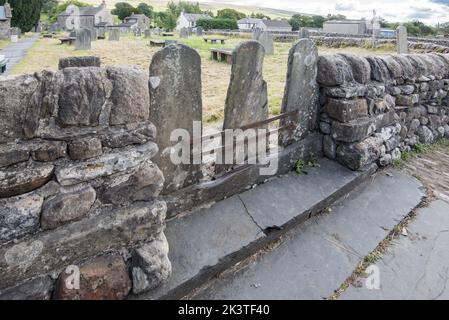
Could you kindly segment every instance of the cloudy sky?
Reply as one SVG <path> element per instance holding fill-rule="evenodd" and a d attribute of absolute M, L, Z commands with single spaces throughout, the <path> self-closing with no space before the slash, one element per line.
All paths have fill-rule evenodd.
<path fill-rule="evenodd" d="M 329 13 L 337 14 L 343 14 L 350 18 L 372 17 L 372 10 L 376 9 L 377 13 L 389 21 L 403 21 L 417 19 L 429 24 L 435 24 L 439 22 L 449 22 L 449 0 L 349 0 L 251 0 L 200 0 L 200 2 L 212 2 L 229 3 L 255 6 L 289 10 L 307 13 L 325 15 Z"/>

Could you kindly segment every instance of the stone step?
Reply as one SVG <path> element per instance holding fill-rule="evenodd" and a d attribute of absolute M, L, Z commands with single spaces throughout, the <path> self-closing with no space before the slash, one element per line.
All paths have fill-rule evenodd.
<path fill-rule="evenodd" d="M 275 179 L 239 195 L 234 196 L 211 206 L 171 220 L 167 222 L 166 235 L 170 245 L 169 257 L 172 263 L 173 273 L 168 283 L 149 293 L 132 297 L 130 299 L 179 299 L 218 275 L 268 246 L 288 231 L 331 205 L 354 189 L 375 172 L 376 165 L 364 171 L 355 172 L 343 167 L 337 163 L 323 158 L 319 160 L 317 167 L 307 169 L 307 174 L 298 174 L 293 172 Z"/>
<path fill-rule="evenodd" d="M 425 195 L 425 191 L 420 182 L 404 173 L 392 169 L 378 173 L 373 180 L 360 186 L 340 202 L 331 207 L 330 212 L 315 216 L 285 235 L 282 244 L 263 255 L 249 259 L 247 264 L 224 273 L 199 291 L 187 297 L 189 299 L 231 299 L 235 300 L 246 299 L 283 299 L 287 300 L 308 299 L 319 300 L 329 298 L 353 272 L 364 258 L 375 249 L 378 245 L 403 218 L 420 203 Z"/>

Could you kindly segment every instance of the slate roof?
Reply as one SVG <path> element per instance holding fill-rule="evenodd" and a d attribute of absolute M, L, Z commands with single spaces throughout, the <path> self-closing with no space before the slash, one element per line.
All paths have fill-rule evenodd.
<path fill-rule="evenodd" d="M 262 24 L 263 22 L 268 28 L 272 27 L 273 28 L 292 28 L 290 24 L 285 20 L 262 20 Z"/>

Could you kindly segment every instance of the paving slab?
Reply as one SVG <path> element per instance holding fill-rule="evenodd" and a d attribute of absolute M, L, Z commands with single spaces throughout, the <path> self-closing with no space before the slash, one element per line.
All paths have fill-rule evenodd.
<path fill-rule="evenodd" d="M 351 287 L 341 295 L 340 299 L 351 300 L 426 300 L 449 299 L 449 204 L 441 200 L 437 200 L 425 208 L 419 210 L 417 217 L 411 222 L 407 229 L 407 236 L 403 236 L 395 242 L 388 252 L 376 265 L 379 269 L 380 290 L 370 290 L 364 285 L 367 279 L 361 278 L 356 281 L 361 284 L 361 288 Z"/>
<path fill-rule="evenodd" d="M 333 161 L 326 159 L 321 159 L 318 167 L 311 168 L 307 169 L 307 174 L 299 174 L 293 173 L 285 176 L 284 178 L 275 180 L 270 183 L 262 185 L 241 195 L 241 199 L 245 202 L 246 207 L 253 218 L 261 228 L 265 229 L 271 227 L 283 225 L 299 214 L 312 207 L 338 190 L 347 184 L 361 173 L 350 170 Z"/>
<path fill-rule="evenodd" d="M 218 203 L 209 209 L 204 209 L 187 216 L 168 222 L 166 232 L 166 236 L 170 245 L 169 257 L 172 264 L 173 271 L 170 281 L 144 297 L 149 298 L 159 298 L 174 288 L 198 274 L 203 268 L 217 264 L 221 258 L 241 249 L 245 246 L 259 238 L 265 236 L 262 230 L 255 224 L 247 213 L 241 200 L 237 197 L 233 197 Z"/>
<path fill-rule="evenodd" d="M 384 172 L 379 173 L 373 180 L 353 192 L 328 214 L 315 216 L 291 232 L 290 237 L 280 246 L 236 273 L 230 273 L 212 283 L 210 287 L 192 297 L 198 299 L 320 299 L 329 297 L 352 273 L 362 259 L 377 246 L 379 242 L 387 236 L 392 226 L 419 204 L 425 194 L 421 184 L 414 178 L 395 170 L 389 170 L 388 175 Z"/>
<path fill-rule="evenodd" d="M 260 250 L 275 238 L 272 234 L 266 236 L 265 229 L 276 225 L 287 229 L 309 218 L 310 214 L 323 209 L 351 190 L 358 184 L 362 182 L 371 171 L 363 172 L 353 172 L 328 159 L 319 159 L 319 167 L 310 168 L 308 175 L 299 175 L 294 172 L 272 180 L 256 188 L 217 203 L 211 207 L 168 221 L 166 235 L 171 248 L 169 254 L 173 269 L 173 275 L 168 282 L 154 291 L 134 298 L 145 299 L 168 298 L 178 297 L 200 283 L 207 281 L 207 277 L 215 276 L 214 272 L 220 272 L 240 261 Z M 269 215 L 276 217 L 273 221 L 260 219 Z M 221 267 L 213 270 L 207 267 L 217 265 Z"/>

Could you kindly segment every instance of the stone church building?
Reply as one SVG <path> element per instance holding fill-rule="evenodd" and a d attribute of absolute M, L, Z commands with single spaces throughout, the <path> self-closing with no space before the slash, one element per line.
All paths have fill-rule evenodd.
<path fill-rule="evenodd" d="M 10 5 L 7 1 L 3 6 L 0 6 L 0 40 L 10 39 L 10 34 L 11 22 L 12 14 Z"/>
<path fill-rule="evenodd" d="M 92 28 L 102 26 L 100 27 L 108 26 L 113 24 L 113 18 L 110 12 L 107 10 L 105 1 L 103 1 L 101 5 L 97 7 L 78 7 L 74 5 L 68 6 L 65 12 L 61 13 L 58 17 L 58 24 L 61 29 L 66 30 L 73 30 L 81 28 Z"/>

